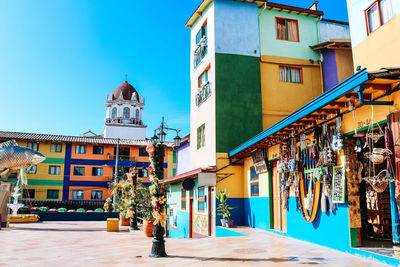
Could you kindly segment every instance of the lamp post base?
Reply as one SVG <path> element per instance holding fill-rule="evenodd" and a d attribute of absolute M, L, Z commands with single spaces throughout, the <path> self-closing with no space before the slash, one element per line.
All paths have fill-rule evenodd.
<path fill-rule="evenodd" d="M 168 256 L 165 251 L 164 228 L 159 224 L 158 224 L 154 226 L 153 235 L 154 233 L 154 239 L 152 240 L 153 244 L 152 245 L 152 249 L 150 254 L 149 257 L 156 258 L 164 257 L 168 257 Z"/>
<path fill-rule="evenodd" d="M 129 229 L 132 230 L 139 230 L 138 226 L 137 225 L 137 218 L 136 211 L 135 209 L 135 213 L 133 218 L 131 218 L 130 227 Z"/>

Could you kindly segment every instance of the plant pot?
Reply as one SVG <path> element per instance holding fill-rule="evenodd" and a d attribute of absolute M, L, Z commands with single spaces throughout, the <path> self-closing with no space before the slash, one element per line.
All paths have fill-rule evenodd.
<path fill-rule="evenodd" d="M 221 226 L 224 227 L 225 227 L 226 223 L 227 222 L 223 219 L 220 219 L 221 223 Z"/>
<path fill-rule="evenodd" d="M 227 228 L 232 228 L 234 224 L 234 221 L 232 220 L 230 221 L 226 221 L 225 224 Z"/>
<path fill-rule="evenodd" d="M 120 226 L 130 226 L 130 218 L 127 218 L 120 215 Z"/>
<path fill-rule="evenodd" d="M 147 237 L 151 237 L 155 236 L 153 235 L 154 223 L 153 225 L 154 221 L 155 220 L 143 220 L 143 229 L 146 236 Z"/>

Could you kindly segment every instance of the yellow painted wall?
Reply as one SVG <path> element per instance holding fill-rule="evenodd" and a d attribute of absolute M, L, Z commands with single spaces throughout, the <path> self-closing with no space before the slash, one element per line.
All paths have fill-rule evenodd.
<path fill-rule="evenodd" d="M 264 130 L 268 128 L 312 100 L 323 92 L 321 77 L 321 69 L 320 64 L 315 63 L 311 64 L 309 60 L 288 58 L 282 57 L 261 55 L 261 76 L 262 98 L 263 128 Z M 303 83 L 299 84 L 280 81 L 279 68 L 280 65 L 287 65 L 296 67 L 302 67 L 303 79 Z"/>
<path fill-rule="evenodd" d="M 396 110 L 400 110 L 400 92 L 396 92 L 391 95 L 378 100 L 381 101 L 394 101 L 394 106 L 364 106 L 357 109 L 355 113 L 351 112 L 344 115 L 342 121 L 342 133 L 348 133 L 361 128 L 368 126 L 370 122 L 372 113 L 372 108 L 374 114 L 373 119 L 373 123 L 379 122 L 387 119 L 387 115 L 392 112 Z"/>
<path fill-rule="evenodd" d="M 219 174 L 232 174 L 232 175 L 218 183 L 217 182 L 216 189 L 217 194 L 222 190 L 226 189 L 229 194 L 229 197 L 234 198 L 243 198 L 245 193 L 244 194 L 243 181 L 243 172 L 244 166 L 230 166 L 216 173 Z M 229 160 L 228 153 L 216 153 L 217 163 L 217 169 L 219 169 L 229 165 Z"/>
<path fill-rule="evenodd" d="M 171 148 L 167 148 L 166 150 L 167 158 L 168 168 L 167 173 L 167 177 L 164 178 L 172 177 L 173 175 L 173 169 L 177 170 L 176 169 L 176 161 L 174 164 L 173 159 L 173 149 Z"/>
<path fill-rule="evenodd" d="M 370 34 L 367 38 L 358 44 L 353 48 L 353 52 L 354 68 L 355 68 L 359 65 L 366 68 L 371 71 L 379 69 L 383 67 L 400 67 L 400 15 L 396 16 Z"/>
<path fill-rule="evenodd" d="M 254 165 L 251 157 L 248 157 L 244 159 L 244 164 L 243 181 L 244 197 L 246 198 L 253 197 L 251 196 L 250 187 L 250 168 Z M 264 172 L 266 173 L 259 174 L 259 196 L 257 197 L 268 197 L 269 195 L 268 173 L 269 172 Z M 252 196 L 255 197 L 257 196 Z"/>
<path fill-rule="evenodd" d="M 31 199 L 40 200 L 47 200 L 47 190 L 59 190 L 59 195 L 58 199 L 48 199 L 51 200 L 62 200 L 63 187 L 61 186 L 48 186 L 32 185 L 28 185 L 28 189 L 32 189 L 35 190 L 35 196 L 33 199 L 31 195 Z M 24 188 L 25 190 L 25 187 Z"/>

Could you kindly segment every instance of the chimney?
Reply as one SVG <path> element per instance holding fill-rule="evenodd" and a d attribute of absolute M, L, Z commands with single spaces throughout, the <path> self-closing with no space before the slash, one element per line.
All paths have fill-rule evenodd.
<path fill-rule="evenodd" d="M 314 2 L 309 8 L 309 10 L 312 10 L 317 11 L 317 6 L 319 2 L 320 1 L 314 1 Z"/>

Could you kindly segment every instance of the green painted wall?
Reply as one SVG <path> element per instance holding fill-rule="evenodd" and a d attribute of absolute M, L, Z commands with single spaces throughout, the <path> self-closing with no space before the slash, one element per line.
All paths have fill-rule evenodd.
<path fill-rule="evenodd" d="M 47 158 L 41 163 L 56 164 L 63 164 L 65 163 L 65 159 L 63 158 Z"/>
<path fill-rule="evenodd" d="M 289 13 L 285 11 L 280 11 L 272 9 L 270 10 L 266 9 L 259 18 L 260 43 L 261 49 L 261 55 L 265 55 L 278 56 L 291 58 L 310 59 L 316 60 L 320 59 L 320 54 L 309 47 L 318 44 L 318 31 L 317 24 L 318 18 L 311 16 L 301 15 L 294 13 Z M 284 40 L 276 40 L 275 17 L 285 18 L 298 20 L 299 32 L 299 42 L 288 41 Z M 261 7 L 259 13 L 263 10 Z"/>
<path fill-rule="evenodd" d="M 262 111 L 261 96 L 260 73 L 260 61 L 259 57 L 246 56 L 226 54 L 216 54 L 215 55 L 215 74 L 216 114 L 216 153 L 228 152 L 250 138 L 262 131 Z"/>

